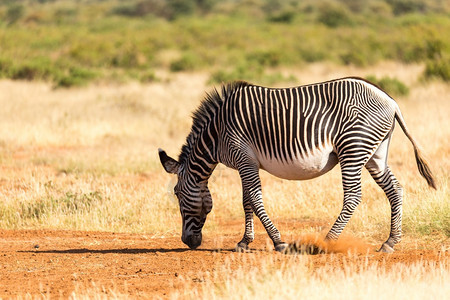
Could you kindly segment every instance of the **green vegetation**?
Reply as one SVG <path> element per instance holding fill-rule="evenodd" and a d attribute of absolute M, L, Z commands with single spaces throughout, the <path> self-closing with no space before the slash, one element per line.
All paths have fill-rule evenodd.
<path fill-rule="evenodd" d="M 427 61 L 425 70 L 424 75 L 425 78 L 434 78 L 441 79 L 447 82 L 450 82 L 450 55 L 447 55 L 447 57 L 439 58 Z"/>
<path fill-rule="evenodd" d="M 404 83 L 399 80 L 395 78 L 387 77 L 378 78 L 374 76 L 367 76 L 367 78 L 366 79 L 373 83 L 377 85 L 383 90 L 392 96 L 405 96 L 409 94 L 409 89 Z"/>
<path fill-rule="evenodd" d="M 360 66 L 368 66 L 383 60 L 396 60 L 407 63 L 420 62 L 426 64 L 425 78 L 436 78 L 449 81 L 449 64 L 450 40 L 446 38 L 450 28 L 450 5 L 438 0 L 377 0 L 363 1 L 347 0 L 293 1 L 287 0 L 269 1 L 265 0 L 247 1 L 187 0 L 135 0 L 129 1 L 105 0 L 42 0 L 38 1 L 24 0 L 18 1 L 0 0 L 0 78 L 48 80 L 61 87 L 85 84 L 93 80 L 137 79 L 143 81 L 157 80 L 153 70 L 164 68 L 173 72 L 200 70 L 212 71 L 211 82 L 233 79 L 262 80 L 268 82 L 284 77 L 277 75 L 271 79 L 271 70 L 283 67 L 300 66 L 305 63 L 323 61 Z M 176 53 L 167 62 L 166 52 Z"/>

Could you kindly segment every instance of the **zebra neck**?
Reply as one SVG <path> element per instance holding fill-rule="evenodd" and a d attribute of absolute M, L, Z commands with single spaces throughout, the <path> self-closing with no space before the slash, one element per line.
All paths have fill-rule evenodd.
<path fill-rule="evenodd" d="M 185 171 L 189 173 L 190 177 L 192 177 L 196 183 L 207 181 L 211 175 L 218 163 L 217 161 L 208 155 L 199 154 L 195 151 L 190 156 L 186 164 Z"/>
<path fill-rule="evenodd" d="M 197 182 L 207 181 L 218 163 L 217 155 L 218 135 L 214 125 L 211 123 L 198 133 L 191 132 L 191 136 L 188 139 L 188 145 L 184 149 L 186 157 L 187 156 L 185 164 L 185 170 L 193 176 Z"/>

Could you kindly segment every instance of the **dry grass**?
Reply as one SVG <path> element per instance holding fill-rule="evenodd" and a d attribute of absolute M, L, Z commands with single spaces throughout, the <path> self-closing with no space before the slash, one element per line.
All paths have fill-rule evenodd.
<path fill-rule="evenodd" d="M 170 191 L 175 182 L 160 166 L 156 149 L 160 146 L 175 158 L 191 126 L 190 114 L 205 94 L 207 74 L 177 74 L 165 81 L 148 85 L 132 84 L 121 86 L 103 85 L 71 90 L 54 90 L 42 83 L 0 81 L 0 228 L 41 228 L 141 232 L 156 236 L 179 235 L 181 223 L 177 203 Z M 385 63 L 372 69 L 346 68 L 320 64 L 307 67 L 295 75 L 304 83 L 351 75 L 394 75 L 409 85 L 412 93 L 406 98 L 397 99 L 412 134 L 423 146 L 437 179 L 439 190 L 430 190 L 417 171 L 411 145 L 398 127 L 389 151 L 391 168 L 405 188 L 404 213 L 404 245 L 418 244 L 425 247 L 449 247 L 450 210 L 448 185 L 450 165 L 450 106 L 448 102 L 450 86 L 438 82 L 424 83 L 418 82 L 422 67 Z M 248 265 L 234 273 L 226 266 L 212 274 L 204 274 L 204 280 L 200 288 L 173 295 L 174 298 L 267 298 L 337 298 L 380 299 L 395 298 L 414 299 L 429 298 L 442 299 L 449 294 L 449 257 L 434 265 L 425 261 L 412 266 L 400 265 L 389 271 L 373 264 L 347 265 L 340 269 L 324 266 L 317 269 L 309 265 L 307 259 L 296 257 L 280 268 L 271 260 L 260 260 L 250 272 Z M 305 234 L 322 234 L 327 231 L 340 211 L 342 203 L 342 191 L 339 167 L 324 176 L 307 182 L 283 181 L 262 172 L 263 192 L 268 212 L 287 240 L 294 240 Z M 363 175 L 363 200 L 344 232 L 369 243 L 380 244 L 387 237 L 389 228 L 389 205 L 383 193 L 365 171 Z M 205 232 L 227 232 L 228 228 L 221 226 L 224 220 L 243 220 L 240 181 L 235 171 L 219 166 L 209 182 L 215 206 L 205 226 Z M 126 297 L 111 290 L 107 294 L 100 288 L 80 287 L 71 297 L 78 298 Z M 308 227 L 285 228 L 283 220 L 307 221 Z"/>
<path fill-rule="evenodd" d="M 172 299 L 317 299 L 445 299 L 450 292 L 450 288 L 447 283 L 450 276 L 450 266 L 448 257 L 444 255 L 439 263 L 423 261 L 410 265 L 400 263 L 395 265 L 390 269 L 386 269 L 382 263 L 369 263 L 367 259 L 355 264 L 352 254 L 345 259 L 343 265 L 338 264 L 335 256 L 327 257 L 326 265 L 318 267 L 311 264 L 308 256 L 294 256 L 282 265 L 273 258 L 262 259 L 255 257 L 242 265 L 238 270 L 231 270 L 227 264 L 212 273 L 207 273 L 200 277 L 201 286 L 193 284 L 191 279 L 186 278 L 185 282 L 186 286 L 183 291 L 173 295 Z"/>
<path fill-rule="evenodd" d="M 151 85 L 129 84 L 122 86 L 102 85 L 79 89 L 55 90 L 43 83 L 0 81 L 0 133 L 1 189 L 0 226 L 7 228 L 37 227 L 94 230 L 136 231 L 157 234 L 179 234 L 180 222 L 177 204 L 170 192 L 173 179 L 160 168 L 156 148 L 162 147 L 175 158 L 190 128 L 190 115 L 209 88 L 205 86 L 207 74 L 194 74 L 158 75 L 168 79 Z M 404 225 L 406 237 L 418 237 L 441 241 L 448 240 L 449 215 L 448 188 L 450 122 L 448 118 L 450 111 L 447 97 L 450 87 L 437 81 L 425 84 L 418 81 L 422 68 L 416 65 L 406 66 L 393 63 L 384 63 L 371 69 L 346 68 L 322 64 L 311 65 L 296 74 L 301 84 L 350 75 L 394 75 L 411 86 L 411 95 L 398 101 L 413 136 L 422 144 L 437 178 L 439 188 L 437 192 L 428 188 L 416 169 L 411 145 L 398 127 L 395 133 L 390 153 L 390 165 L 400 182 L 405 186 Z M 263 172 L 262 177 L 266 209 L 277 224 L 284 219 L 306 220 L 320 225 L 308 231 L 318 232 L 327 230 L 341 210 L 342 192 L 339 167 L 329 173 L 311 181 L 301 182 L 280 180 Z M 345 231 L 378 243 L 387 237 L 389 225 L 389 208 L 387 199 L 365 171 L 363 181 L 363 200 Z M 217 230 L 221 219 L 242 219 L 240 182 L 236 172 L 220 165 L 212 176 L 210 186 L 214 201 L 214 207 L 204 230 Z M 303 232 L 292 230 L 283 234 L 294 237 Z"/>

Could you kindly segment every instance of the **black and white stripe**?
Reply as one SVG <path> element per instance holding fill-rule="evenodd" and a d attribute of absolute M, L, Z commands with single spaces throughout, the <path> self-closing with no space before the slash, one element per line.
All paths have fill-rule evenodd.
<path fill-rule="evenodd" d="M 287 245 L 282 242 L 280 234 L 267 215 L 263 205 L 259 169 L 264 169 L 276 176 L 283 178 L 300 180 L 313 178 L 322 175 L 340 163 L 344 193 L 343 209 L 327 235 L 327 239 L 337 239 L 361 200 L 361 168 L 366 167 L 379 186 L 385 191 L 391 205 L 391 234 L 380 250 L 392 252 L 394 246 L 401 239 L 402 189 L 387 165 L 388 147 L 396 119 L 413 144 L 420 173 L 425 177 L 431 187 L 435 187 L 434 179 L 415 142 L 408 131 L 398 106 L 393 99 L 373 84 L 358 78 L 345 78 L 326 82 L 291 88 L 279 89 L 257 86 L 244 82 L 236 82 L 223 86 L 221 95 L 215 90 L 207 96 L 193 116 L 193 126 L 177 162 L 160 150 L 161 161 L 168 172 L 178 174 L 178 182 L 175 191 L 178 197 L 183 218 L 183 241 L 195 249 L 201 242 L 201 230 L 212 205 L 211 196 L 207 187 L 208 179 L 217 164 L 222 163 L 239 171 L 243 189 L 243 205 L 245 213 L 245 231 L 243 239 L 238 243 L 238 248 L 246 248 L 253 239 L 253 213 L 259 218 L 273 241 L 276 249 L 282 251 Z"/>

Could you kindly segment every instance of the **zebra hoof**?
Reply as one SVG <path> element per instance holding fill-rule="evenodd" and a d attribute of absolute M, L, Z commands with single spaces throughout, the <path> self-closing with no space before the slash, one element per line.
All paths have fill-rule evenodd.
<path fill-rule="evenodd" d="M 247 243 L 243 242 L 240 242 L 236 245 L 235 250 L 236 252 L 240 252 L 240 253 L 244 252 L 248 252 L 249 248 Z"/>
<path fill-rule="evenodd" d="M 275 250 L 278 252 L 285 254 L 286 254 L 288 250 L 288 246 L 290 246 L 286 243 L 280 243 L 275 246 Z"/>
<path fill-rule="evenodd" d="M 389 253 L 393 253 L 394 251 L 393 247 L 390 246 L 386 243 L 384 243 L 378 251 L 378 252 Z"/>

